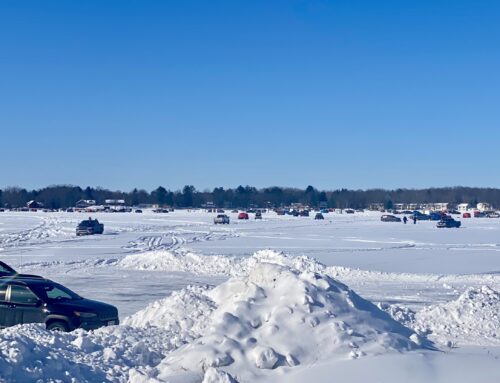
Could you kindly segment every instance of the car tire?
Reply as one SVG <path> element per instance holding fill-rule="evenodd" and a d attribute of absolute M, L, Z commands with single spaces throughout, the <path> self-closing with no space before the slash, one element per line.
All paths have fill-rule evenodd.
<path fill-rule="evenodd" d="M 47 330 L 51 331 L 68 332 L 69 332 L 69 330 L 68 326 L 65 322 L 61 321 L 55 321 L 50 323 L 46 326 Z"/>

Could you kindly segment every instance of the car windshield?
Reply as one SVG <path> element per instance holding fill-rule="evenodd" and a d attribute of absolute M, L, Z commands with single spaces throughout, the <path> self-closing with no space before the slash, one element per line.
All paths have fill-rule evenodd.
<path fill-rule="evenodd" d="M 33 290 L 45 301 L 51 301 L 74 300 L 79 300 L 83 299 L 82 297 L 65 287 L 61 285 L 54 283 L 50 283 L 44 284 L 40 283 L 33 286 Z"/>

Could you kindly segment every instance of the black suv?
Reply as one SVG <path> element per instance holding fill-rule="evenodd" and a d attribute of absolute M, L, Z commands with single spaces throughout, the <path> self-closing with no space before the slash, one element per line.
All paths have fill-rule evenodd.
<path fill-rule="evenodd" d="M 104 225 L 97 220 L 98 219 L 93 219 L 89 218 L 88 220 L 81 221 L 78 225 L 76 229 L 76 235 L 79 236 L 84 235 L 103 234 L 104 229 Z"/>
<path fill-rule="evenodd" d="M 17 275 L 0 277 L 0 328 L 29 323 L 45 323 L 47 330 L 71 331 L 77 328 L 82 328 L 88 330 L 95 329 L 103 326 L 119 324 L 118 311 L 116 307 L 100 302 L 86 299 L 81 297 L 67 288 L 53 281 L 35 276 L 17 274 Z"/>

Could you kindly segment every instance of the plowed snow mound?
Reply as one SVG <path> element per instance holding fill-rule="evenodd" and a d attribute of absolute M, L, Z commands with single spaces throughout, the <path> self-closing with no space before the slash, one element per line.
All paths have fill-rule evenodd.
<path fill-rule="evenodd" d="M 157 326 L 169 331 L 173 334 L 180 334 L 183 340 L 200 336 L 207 325 L 207 320 L 215 308 L 215 304 L 206 294 L 209 288 L 198 286 L 190 286 L 182 290 L 174 292 L 168 297 L 152 303 L 142 310 L 132 315 L 124 320 L 124 324 L 137 327 Z"/>
<path fill-rule="evenodd" d="M 200 255 L 184 250 L 180 249 L 174 252 L 165 250 L 153 251 L 129 255 L 119 262 L 120 267 L 142 270 L 175 271 L 191 272 L 195 274 L 206 275 L 240 276 L 245 275 L 257 264 L 264 263 L 270 263 L 311 271 L 321 271 L 325 270 L 325 266 L 313 259 L 306 256 L 293 257 L 284 254 L 284 253 L 271 250 L 265 250 L 259 251 L 250 257 L 239 258 L 235 257 L 215 255 L 211 256 L 205 255 Z"/>
<path fill-rule="evenodd" d="M 469 288 L 454 301 L 445 304 L 428 307 L 417 313 L 414 328 L 420 333 L 429 333 L 437 341 L 444 344 L 450 343 L 482 345 L 500 345 L 500 293 L 486 286 L 479 288 Z"/>
<path fill-rule="evenodd" d="M 180 249 L 174 252 L 167 250 L 159 250 L 129 255 L 119 262 L 120 267 L 141 270 L 174 271 L 190 272 L 196 274 L 221 275 L 229 275 L 237 269 L 240 262 L 239 258 L 218 256 L 205 256 L 196 254 L 185 250 Z"/>
<path fill-rule="evenodd" d="M 69 333 L 56 333 L 45 330 L 45 326 L 32 324 L 12 327 L 0 331 L 0 382 L 18 383 L 35 382 L 128 382 L 129 369 L 137 367 L 146 370 L 158 364 L 164 357 L 168 351 L 178 347 L 171 341 L 174 337 L 153 327 L 143 329 L 126 326 L 116 326 L 104 328 L 91 332 L 80 330 Z"/>
<path fill-rule="evenodd" d="M 0 331 L 0 382 L 53 381 L 106 382 L 154 382 L 158 381 L 210 383 L 252 382 L 256 377 L 299 365 L 309 365 L 321 360 L 334 358 L 345 359 L 431 347 L 428 342 L 355 293 L 346 286 L 325 274 L 324 266 L 306 257 L 295 258 L 271 251 L 263 251 L 246 260 L 234 258 L 227 262 L 235 268 L 228 268 L 225 275 L 239 274 L 215 288 L 195 286 L 174 293 L 125 319 L 122 325 L 103 328 L 89 332 L 78 330 L 71 333 L 49 333 L 40 325 L 17 326 Z M 207 270 L 207 262 L 199 257 L 199 270 Z"/>
<path fill-rule="evenodd" d="M 325 275 L 309 272 L 301 272 L 293 268 L 267 263 L 260 263 L 255 265 L 246 277 L 233 278 L 207 293 L 216 306 L 209 319 L 209 324 L 202 337 L 168 355 L 150 376 L 163 381 L 201 382 L 205 371 L 213 371 L 208 368 L 217 368 L 230 374 L 227 379 L 234 377 L 239 382 L 248 382 L 265 371 L 283 367 L 292 367 L 299 364 L 309 364 L 325 358 L 356 358 L 390 352 L 401 352 L 428 346 L 422 343 L 413 331 L 393 320 L 390 316 L 356 294 L 346 286 Z"/>

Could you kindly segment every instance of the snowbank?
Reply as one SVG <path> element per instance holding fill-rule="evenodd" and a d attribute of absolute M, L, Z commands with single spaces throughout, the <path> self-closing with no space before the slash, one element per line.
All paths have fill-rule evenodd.
<path fill-rule="evenodd" d="M 467 344 L 482 345 L 500 345 L 500 293 L 486 286 L 479 288 L 469 288 L 455 300 L 444 304 L 431 306 L 416 313 L 415 322 L 412 326 L 421 334 L 428 334 L 439 343 L 446 344 L 450 346 Z"/>
<path fill-rule="evenodd" d="M 5 382 L 85 382 L 107 381 L 126 382 L 128 378 L 128 370 L 136 365 L 145 370 L 159 363 L 164 356 L 165 350 L 172 346 L 165 335 L 153 328 L 147 330 L 139 331 L 135 328 L 124 326 L 110 327 L 92 332 L 78 330 L 71 333 L 56 333 L 46 331 L 43 325 L 31 325 L 17 326 L 0 331 L 0 381 Z"/>
<path fill-rule="evenodd" d="M 174 292 L 168 297 L 152 303 L 142 310 L 132 315 L 124 320 L 123 324 L 138 327 L 143 327 L 154 326 L 163 328 L 171 333 L 180 335 L 183 340 L 196 338 L 202 333 L 206 326 L 209 317 L 215 308 L 215 303 L 206 295 L 209 287 L 195 286 L 189 286 L 188 288 Z"/>
<path fill-rule="evenodd" d="M 175 251 L 159 250 L 129 255 L 119 262 L 120 267 L 141 270 L 174 271 L 189 272 L 201 275 L 240 276 L 247 275 L 257 264 L 264 263 L 269 263 L 291 267 L 296 269 L 319 272 L 326 270 L 325 266 L 312 258 L 305 256 L 294 257 L 272 250 L 262 250 L 257 252 L 250 257 L 235 257 L 216 255 L 199 255 L 183 249 L 179 249 Z"/>
<path fill-rule="evenodd" d="M 160 250 L 134 254 L 127 256 L 119 262 L 119 266 L 126 268 L 141 270 L 174 271 L 190 272 L 196 274 L 221 275 L 230 276 L 237 268 L 241 261 L 239 258 L 229 257 L 203 255 L 199 255 L 185 250 L 180 249 L 176 251 Z"/>
<path fill-rule="evenodd" d="M 430 344 L 416 344 L 421 342 L 414 332 L 393 320 L 390 316 L 356 294 L 346 286 L 325 275 L 306 271 L 301 272 L 293 268 L 264 262 L 255 265 L 248 276 L 231 279 L 207 293 L 216 306 L 210 317 L 209 325 L 201 337 L 168 355 L 157 368 L 153 376 L 160 381 L 179 382 L 200 382 L 210 368 L 217 368 L 228 373 L 227 379 L 235 379 L 240 382 L 249 381 L 269 370 L 292 367 L 328 358 L 350 359 L 393 352 L 402 352 L 428 346 Z"/>

